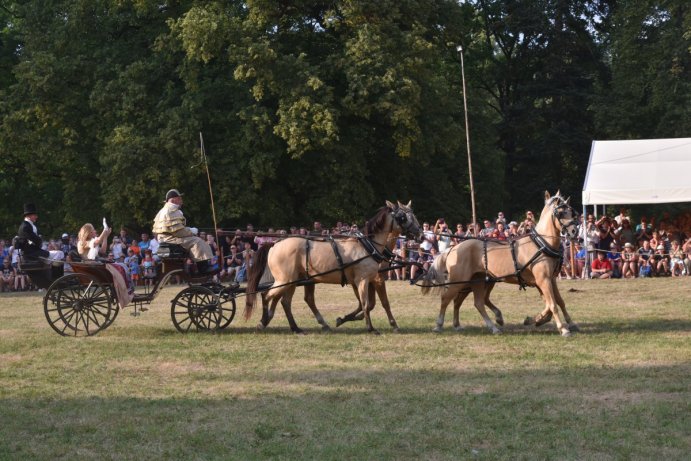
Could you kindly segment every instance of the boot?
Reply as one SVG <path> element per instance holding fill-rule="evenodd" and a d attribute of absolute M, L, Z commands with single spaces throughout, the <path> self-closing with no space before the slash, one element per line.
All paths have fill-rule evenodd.
<path fill-rule="evenodd" d="M 197 273 L 200 275 L 204 275 L 209 274 L 214 272 L 213 266 L 210 265 L 208 260 L 203 260 L 205 261 L 199 261 L 195 264 L 197 264 Z"/>

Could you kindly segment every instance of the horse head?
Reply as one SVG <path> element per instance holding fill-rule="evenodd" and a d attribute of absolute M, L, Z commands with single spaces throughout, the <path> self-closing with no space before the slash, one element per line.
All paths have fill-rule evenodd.
<path fill-rule="evenodd" d="M 412 201 L 410 201 L 405 205 L 398 201 L 396 205 L 388 201 L 386 203 L 387 207 L 391 210 L 391 214 L 396 224 L 400 229 L 402 234 L 408 237 L 418 240 L 422 233 L 419 223 L 411 208 Z"/>
<path fill-rule="evenodd" d="M 579 224 L 578 217 L 578 213 L 569 205 L 570 197 L 565 199 L 561 196 L 559 190 L 552 198 L 546 190 L 545 195 L 545 205 L 550 208 L 555 225 L 560 232 L 562 236 L 566 237 L 572 240 L 578 237 L 578 228 Z"/>

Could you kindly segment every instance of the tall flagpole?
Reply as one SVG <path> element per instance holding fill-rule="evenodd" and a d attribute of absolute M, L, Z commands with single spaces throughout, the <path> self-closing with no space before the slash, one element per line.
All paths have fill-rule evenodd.
<path fill-rule="evenodd" d="M 205 167 L 207 177 L 210 196 L 211 202 L 212 215 L 214 226 L 214 233 L 216 237 L 216 241 L 217 249 L 220 250 L 221 246 L 218 233 L 218 229 L 215 210 L 214 200 L 209 169 L 206 155 L 204 145 L 203 137 L 200 131 L 200 145 L 202 161 Z M 221 258 L 224 256 L 220 254 Z"/>
<path fill-rule="evenodd" d="M 467 149 L 469 177 L 471 197 L 473 232 L 476 237 L 478 229 L 477 230 L 478 223 L 476 215 L 474 184 L 472 168 L 470 141 L 467 104 L 466 89 L 464 66 L 464 57 L 462 44 L 457 47 L 461 61 L 463 98 L 465 122 L 465 128 Z"/>

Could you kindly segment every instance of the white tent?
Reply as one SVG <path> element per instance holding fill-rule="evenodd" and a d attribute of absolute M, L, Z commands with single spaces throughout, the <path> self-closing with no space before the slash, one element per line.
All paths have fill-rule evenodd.
<path fill-rule="evenodd" d="M 691 202 L 691 138 L 672 138 L 668 139 L 600 141 L 593 141 L 588 167 L 582 193 L 582 205 L 673 203 L 671 202 Z"/>

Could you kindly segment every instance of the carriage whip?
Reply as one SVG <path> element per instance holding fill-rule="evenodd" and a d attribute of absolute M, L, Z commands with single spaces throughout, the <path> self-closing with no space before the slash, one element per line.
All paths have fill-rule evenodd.
<path fill-rule="evenodd" d="M 213 193 L 209 169 L 203 139 L 202 132 L 200 132 L 200 149 L 201 161 L 205 167 L 207 177 L 211 203 L 212 216 L 213 220 L 214 228 L 214 232 L 216 239 L 217 249 L 220 250 L 221 248 L 218 232 Z M 220 255 L 222 261 L 222 255 Z"/>

